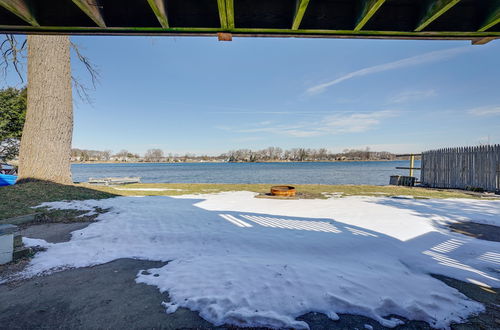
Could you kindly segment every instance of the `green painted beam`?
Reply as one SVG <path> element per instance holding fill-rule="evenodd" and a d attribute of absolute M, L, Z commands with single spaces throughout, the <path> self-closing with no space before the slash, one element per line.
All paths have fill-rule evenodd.
<path fill-rule="evenodd" d="M 33 26 L 40 26 L 33 14 L 32 9 L 29 4 L 26 0 L 0 0 L 0 5 L 20 18 L 28 23 Z"/>
<path fill-rule="evenodd" d="M 234 18 L 234 1 L 232 0 L 217 0 L 218 4 L 219 15 L 221 26 L 224 32 L 232 29 L 234 29 L 235 25 Z"/>
<path fill-rule="evenodd" d="M 232 0 L 226 0 L 226 6 L 225 4 L 226 10 L 227 28 L 229 29 L 233 29 L 235 28 L 234 11 L 234 1 Z"/>
<path fill-rule="evenodd" d="M 500 0 L 499 0 L 497 1 L 496 2 L 496 8 L 488 17 L 482 25 L 480 29 L 477 31 L 482 32 L 483 32 L 500 23 Z"/>
<path fill-rule="evenodd" d="M 98 26 L 102 28 L 106 27 L 106 25 L 102 15 L 101 10 L 97 2 L 97 0 L 72 0 L 85 14 L 95 22 Z"/>
<path fill-rule="evenodd" d="M 393 39 L 439 39 L 443 40 L 454 39 L 469 40 L 481 38 L 493 38 L 500 39 L 500 32 L 462 32 L 458 31 L 436 32 L 431 31 L 419 32 L 395 31 L 372 31 L 364 30 L 360 31 L 346 30 L 321 30 L 301 29 L 297 30 L 285 29 L 281 29 L 239 28 L 235 28 L 230 32 L 236 35 L 250 36 L 317 37 L 352 38 Z M 33 26 L 12 26 L 0 25 L 0 33 L 44 34 L 49 33 L 88 35 L 167 35 L 165 36 L 178 34 L 200 36 L 214 36 L 219 32 L 225 32 L 220 28 L 182 27 L 171 27 L 167 29 L 156 27 L 110 27 L 106 28 L 92 27 L 76 27 L 46 26 L 37 27 Z"/>
<path fill-rule="evenodd" d="M 292 30 L 298 30 L 299 28 L 304 15 L 310 0 L 298 0 L 295 14 L 292 26 Z"/>
<path fill-rule="evenodd" d="M 167 15 L 164 0 L 148 0 L 148 2 L 150 6 L 158 20 L 160 24 L 163 28 L 169 28 L 168 18 Z"/>
<path fill-rule="evenodd" d="M 387 0 L 364 0 L 364 2 L 362 12 L 360 16 L 354 29 L 356 31 L 360 31 L 385 2 Z"/>
<path fill-rule="evenodd" d="M 461 0 L 433 0 L 427 10 L 423 17 L 420 21 L 415 31 L 419 32 L 426 28 L 430 24 L 441 16 L 458 3 Z"/>
<path fill-rule="evenodd" d="M 226 0 L 217 0 L 220 23 L 222 29 L 225 30 L 227 29 L 227 19 L 226 4 Z"/>
<path fill-rule="evenodd" d="M 362 37 L 378 39 L 390 38 L 411 39 L 419 40 L 420 39 L 452 39 L 456 38 L 465 39 L 471 39 L 485 37 L 489 37 L 500 38 L 500 32 L 493 32 L 489 31 L 485 32 L 472 32 L 450 31 L 424 31 L 420 32 L 404 31 L 375 31 L 363 30 L 359 31 L 349 30 L 326 30 L 304 29 L 293 30 L 289 29 L 275 29 L 269 28 L 265 29 L 259 28 L 236 28 L 231 31 L 235 34 L 240 33 L 260 35 L 266 34 L 298 36 L 304 35 L 304 37 L 316 35 L 325 35 L 332 36 L 336 35 L 340 38 Z"/>

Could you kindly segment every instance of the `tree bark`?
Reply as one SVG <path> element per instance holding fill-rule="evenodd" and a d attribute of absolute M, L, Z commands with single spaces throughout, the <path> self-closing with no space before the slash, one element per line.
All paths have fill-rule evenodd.
<path fill-rule="evenodd" d="M 30 35 L 28 39 L 28 89 L 26 118 L 21 141 L 19 163 L 19 176 L 18 181 L 44 180 L 64 184 L 72 184 L 70 162 L 73 125 L 73 111 L 70 61 L 70 42 L 68 36 Z"/>

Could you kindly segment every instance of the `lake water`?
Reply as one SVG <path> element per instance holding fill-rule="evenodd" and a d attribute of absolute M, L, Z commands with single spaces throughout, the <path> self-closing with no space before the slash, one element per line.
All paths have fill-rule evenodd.
<path fill-rule="evenodd" d="M 400 166 L 409 167 L 409 161 L 373 161 L 369 162 L 316 162 L 284 163 L 151 163 L 129 164 L 72 164 L 73 181 L 77 182 L 86 182 L 89 177 L 97 178 L 102 177 L 141 177 L 141 182 L 148 183 L 255 183 L 286 184 L 355 184 L 388 185 L 390 175 L 408 175 L 408 170 L 398 170 L 394 168 Z M 415 161 L 415 167 L 420 167 L 420 161 Z M 416 171 L 415 176 L 420 177 L 420 172 Z"/>

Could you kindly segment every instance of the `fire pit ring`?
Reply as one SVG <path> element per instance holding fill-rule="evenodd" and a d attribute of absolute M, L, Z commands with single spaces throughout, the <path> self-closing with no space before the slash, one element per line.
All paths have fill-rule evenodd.
<path fill-rule="evenodd" d="M 281 185 L 283 186 L 275 186 L 271 187 L 271 195 L 276 196 L 292 197 L 296 195 L 296 191 L 295 187 L 291 186 Z"/>

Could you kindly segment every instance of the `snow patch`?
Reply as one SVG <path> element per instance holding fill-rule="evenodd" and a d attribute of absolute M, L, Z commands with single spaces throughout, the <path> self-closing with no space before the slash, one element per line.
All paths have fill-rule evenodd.
<path fill-rule="evenodd" d="M 47 250 L 36 255 L 23 275 L 30 276 L 65 267 L 84 267 L 104 263 L 120 258 L 136 258 L 169 262 L 164 267 L 138 272 L 136 282 L 157 286 L 161 292 L 168 292 L 170 299 L 162 304 L 169 314 L 181 307 L 190 308 L 215 325 L 224 325 L 308 328 L 307 323 L 295 319 L 309 312 L 320 312 L 335 320 L 343 313 L 367 316 L 388 327 L 395 327 L 403 322 L 387 315 L 398 315 L 411 320 L 422 320 L 437 328 L 445 328 L 483 310 L 483 306 L 428 274 L 436 273 L 471 282 L 476 281 L 491 287 L 499 287 L 497 268 L 499 244 L 462 236 L 444 229 L 440 223 L 450 221 L 486 221 L 500 225 L 500 201 L 394 199 L 389 197 L 351 197 L 322 200 L 281 200 L 257 199 L 251 192 L 227 192 L 227 193 L 172 197 L 161 196 L 139 197 L 118 197 L 104 200 L 43 203 L 46 207 L 69 209 L 92 210 L 96 207 L 112 210 L 98 216 L 96 222 L 81 230 L 76 231 L 69 242 L 46 245 Z M 27 244 L 44 243 L 26 239 Z"/>
<path fill-rule="evenodd" d="M 123 188 L 113 187 L 113 189 L 123 191 L 152 191 L 156 192 L 161 191 L 184 191 L 184 189 L 168 188 Z"/>
<path fill-rule="evenodd" d="M 22 238 L 23 244 L 27 247 L 38 247 L 45 248 L 49 247 L 53 245 L 53 243 L 46 242 L 45 240 L 41 239 L 36 239 L 25 237 Z"/>

